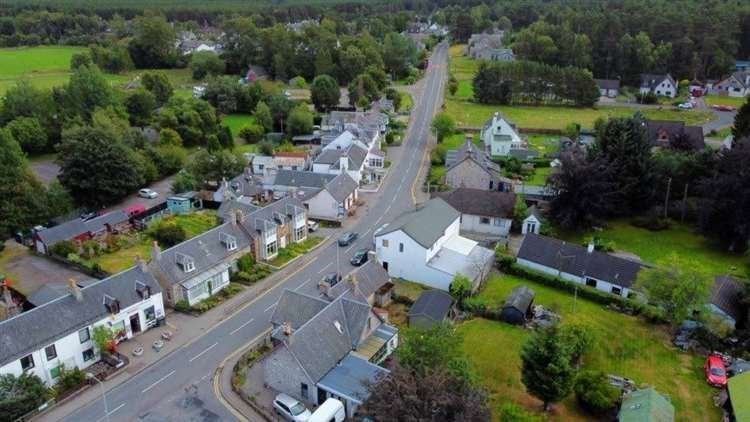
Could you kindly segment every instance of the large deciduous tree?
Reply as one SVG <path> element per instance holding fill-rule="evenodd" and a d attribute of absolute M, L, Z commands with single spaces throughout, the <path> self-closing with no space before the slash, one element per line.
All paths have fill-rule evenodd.
<path fill-rule="evenodd" d="M 153 15 L 155 16 L 143 16 L 136 19 L 135 24 L 135 36 L 132 38 L 128 47 L 132 58 L 135 64 L 139 68 L 169 68 L 175 66 L 177 59 L 177 53 L 175 45 L 176 35 L 174 28 L 169 24 L 163 16 Z"/>
<path fill-rule="evenodd" d="M 445 137 L 451 135 L 455 130 L 455 122 L 451 116 L 445 112 L 441 112 L 434 117 L 431 124 L 431 128 L 437 139 L 437 143 L 441 143 Z"/>
<path fill-rule="evenodd" d="M 163 105 L 169 100 L 173 93 L 174 89 L 167 75 L 163 72 L 158 71 L 156 72 L 146 72 L 142 77 L 142 83 L 144 87 L 154 95 L 157 101 L 158 105 Z"/>
<path fill-rule="evenodd" d="M 129 115 L 130 123 L 134 126 L 145 126 L 150 122 L 153 117 L 153 112 L 156 108 L 156 98 L 151 92 L 145 89 L 139 89 L 128 96 L 125 100 L 125 106 Z"/>
<path fill-rule="evenodd" d="M 7 128 L 21 147 L 23 151 L 30 154 L 43 152 L 49 148 L 47 134 L 37 118 L 35 117 L 20 117 L 8 123 Z"/>
<path fill-rule="evenodd" d="M 68 83 L 63 87 L 54 89 L 54 96 L 63 115 L 69 119 L 74 119 L 78 117 L 89 120 L 97 108 L 104 108 L 117 105 L 118 101 L 111 86 L 97 66 L 92 65 L 88 66 L 81 66 L 74 70 Z"/>
<path fill-rule="evenodd" d="M 748 99 L 740 108 L 734 120 L 734 124 L 732 128 L 732 132 L 735 142 L 741 139 L 746 137 L 750 137 L 750 99 Z"/>
<path fill-rule="evenodd" d="M 677 325 L 690 316 L 692 312 L 708 302 L 711 283 L 711 279 L 691 269 L 682 267 L 678 263 L 676 256 L 671 256 L 667 265 L 641 270 L 638 275 L 636 284 L 637 288 L 642 289 L 650 301 L 663 308 L 665 316 Z"/>
<path fill-rule="evenodd" d="M 25 372 L 18 376 L 11 374 L 0 375 L 0 420 L 9 421 L 17 420 L 23 416 L 41 406 L 51 395 L 50 389 L 45 386 L 43 382 L 38 376 Z"/>
<path fill-rule="evenodd" d="M 245 161 L 241 155 L 225 150 L 221 150 L 210 153 L 205 150 L 201 150 L 194 155 L 191 161 L 187 166 L 187 170 L 194 178 L 198 184 L 209 182 L 218 182 L 224 179 L 230 179 L 241 173 L 244 167 Z"/>
<path fill-rule="evenodd" d="M 340 89 L 338 84 L 334 78 L 328 75 L 317 75 L 313 81 L 311 87 L 311 99 L 317 110 L 321 111 L 325 111 L 338 105 L 340 97 Z"/>
<path fill-rule="evenodd" d="M 193 53 L 190 63 L 190 68 L 192 72 L 192 78 L 196 80 L 201 80 L 210 75 L 219 75 L 224 73 L 225 69 L 225 63 L 215 52 L 208 51 L 199 52 Z"/>
<path fill-rule="evenodd" d="M 306 104 L 300 104 L 290 111 L 287 122 L 287 132 L 293 136 L 311 133 L 313 128 L 313 115 Z"/>

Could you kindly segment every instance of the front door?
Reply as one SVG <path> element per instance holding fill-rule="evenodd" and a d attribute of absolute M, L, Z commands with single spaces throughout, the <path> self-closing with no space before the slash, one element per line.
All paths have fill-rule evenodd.
<path fill-rule="evenodd" d="M 388 271 L 388 262 L 383 262 L 382 265 L 385 270 Z"/>
<path fill-rule="evenodd" d="M 326 394 L 327 396 L 326 391 L 318 387 L 317 396 L 318 405 L 324 404 L 323 403 L 327 399 Z"/>
<path fill-rule="evenodd" d="M 131 331 L 134 335 L 140 332 L 141 331 L 139 314 L 137 313 L 135 314 L 130 316 L 130 321 Z"/>

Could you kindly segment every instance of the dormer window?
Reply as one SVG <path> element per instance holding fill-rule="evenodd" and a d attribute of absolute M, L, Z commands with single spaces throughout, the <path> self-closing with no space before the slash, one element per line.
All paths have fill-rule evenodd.
<path fill-rule="evenodd" d="M 111 296 L 105 294 L 103 298 L 103 303 L 108 312 L 112 314 L 116 314 L 120 312 L 120 305 L 118 300 Z"/>
<path fill-rule="evenodd" d="M 276 212 L 274 212 L 273 215 L 274 220 L 279 224 L 284 224 L 285 220 L 284 216 L 280 213 Z"/>
<path fill-rule="evenodd" d="M 220 240 L 227 250 L 230 251 L 237 249 L 237 240 L 235 236 L 228 234 L 224 233 L 220 233 Z"/>
<path fill-rule="evenodd" d="M 150 286 L 147 285 L 139 281 L 135 281 L 135 288 L 137 293 L 140 298 L 144 300 L 149 298 L 150 296 Z"/>
<path fill-rule="evenodd" d="M 191 272 L 195 270 L 195 264 L 193 258 L 185 254 L 178 253 L 175 255 L 177 264 L 183 271 L 187 273 Z"/>

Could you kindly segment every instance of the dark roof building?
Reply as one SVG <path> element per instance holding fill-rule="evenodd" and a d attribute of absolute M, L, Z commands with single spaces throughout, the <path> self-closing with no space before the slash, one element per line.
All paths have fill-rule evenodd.
<path fill-rule="evenodd" d="M 646 123 L 647 136 L 652 145 L 667 148 L 675 148 L 695 150 L 701 150 L 706 147 L 704 139 L 703 129 L 698 126 L 686 126 L 682 121 L 651 120 L 647 120 Z"/>
<path fill-rule="evenodd" d="M 516 195 L 510 192 L 488 191 L 476 189 L 463 188 L 459 188 L 449 192 L 438 193 L 436 196 L 441 198 L 458 211 L 463 214 L 507 218 L 512 218 L 516 200 Z"/>
<path fill-rule="evenodd" d="M 425 329 L 427 329 L 447 319 L 451 316 L 453 301 L 451 295 L 443 291 L 437 290 L 430 290 L 422 293 L 410 308 L 408 316 L 409 320 L 409 326 Z"/>
<path fill-rule="evenodd" d="M 726 274 L 715 278 L 715 282 L 712 287 L 710 304 L 716 308 L 723 314 L 731 318 L 735 324 L 742 325 L 745 321 L 748 315 L 748 308 L 743 302 L 745 287 L 742 281 Z"/>
<path fill-rule="evenodd" d="M 619 90 L 620 84 L 620 80 L 616 79 L 594 79 L 597 85 L 600 90 Z"/>
<path fill-rule="evenodd" d="M 527 318 L 531 317 L 532 313 L 532 307 L 535 295 L 534 291 L 525 286 L 519 286 L 512 291 L 502 308 L 500 318 L 504 321 L 513 324 L 520 325 L 526 322 Z"/>

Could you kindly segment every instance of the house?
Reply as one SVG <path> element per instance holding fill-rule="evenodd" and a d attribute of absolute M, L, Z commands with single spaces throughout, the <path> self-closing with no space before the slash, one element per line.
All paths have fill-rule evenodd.
<path fill-rule="evenodd" d="M 111 329 L 119 340 L 129 339 L 141 332 L 162 323 L 165 317 L 161 288 L 144 263 L 140 262 L 137 266 L 102 280 L 98 280 L 82 288 L 71 282 L 68 292 L 43 303 L 32 309 L 0 322 L 0 374 L 10 374 L 19 375 L 25 372 L 39 376 L 47 385 L 56 384 L 63 367 L 85 369 L 98 361 L 101 355 L 92 338 L 94 328 L 104 326 Z"/>
<path fill-rule="evenodd" d="M 472 34 L 468 42 L 468 55 L 474 59 L 481 60 L 486 60 L 510 62 L 516 60 L 512 49 L 508 48 L 504 45 L 504 31 L 497 31 L 493 33 L 486 33 Z"/>
<path fill-rule="evenodd" d="M 250 161 L 250 165 L 252 169 L 252 174 L 256 175 L 263 176 L 263 177 L 275 174 L 276 169 L 276 163 L 274 157 L 270 156 L 262 155 L 253 155 Z"/>
<path fill-rule="evenodd" d="M 569 281 L 578 283 L 617 295 L 628 297 L 638 274 L 643 265 L 637 262 L 615 256 L 595 250 L 593 243 L 586 247 L 560 240 L 532 233 L 526 233 L 517 256 L 517 263 L 521 266 Z"/>
<path fill-rule="evenodd" d="M 496 112 L 493 116 L 484 126 L 481 132 L 481 138 L 487 150 L 492 157 L 503 157 L 511 155 L 511 150 L 521 149 L 525 149 L 523 141 L 516 131 L 515 125 L 506 119 L 500 112 Z"/>
<path fill-rule="evenodd" d="M 426 202 L 420 209 L 403 214 L 391 222 L 377 229 L 374 235 L 377 257 L 391 277 L 398 277 L 423 284 L 433 288 L 449 291 L 450 285 L 457 274 L 467 276 L 477 286 L 486 275 L 493 259 L 493 252 L 460 235 L 460 213 L 441 198 L 435 198 Z"/>
<path fill-rule="evenodd" d="M 320 173 L 337 174 L 345 169 L 356 182 L 364 184 L 379 181 L 385 173 L 385 152 L 380 149 L 379 127 L 375 121 L 369 130 L 358 131 L 359 126 L 355 127 L 347 126 L 347 129 L 332 138 L 327 136 L 322 136 L 322 150 L 313 163 L 313 171 Z M 376 117 L 380 114 L 372 114 Z"/>
<path fill-rule="evenodd" d="M 713 313 L 721 317 L 733 327 L 742 327 L 748 317 L 748 307 L 743 302 L 745 287 L 744 283 L 740 280 L 728 275 L 724 275 L 716 277 L 711 290 L 711 297 L 708 306 Z"/>
<path fill-rule="evenodd" d="M 617 79 L 595 79 L 595 83 L 596 83 L 598 87 L 600 92 L 600 96 L 605 97 L 612 98 L 616 98 L 619 94 L 620 81 Z"/>
<path fill-rule="evenodd" d="M 640 83 L 639 92 L 642 94 L 653 94 L 659 96 L 665 96 L 671 98 L 675 98 L 678 91 L 678 85 L 677 83 L 670 74 L 640 74 Z"/>
<path fill-rule="evenodd" d="M 101 239 L 111 233 L 116 233 L 128 230 L 130 227 L 130 216 L 128 212 L 119 210 L 103 214 L 88 220 L 77 218 L 50 228 L 38 231 L 34 234 L 34 242 L 36 251 L 43 254 L 47 254 L 51 253 L 49 249 L 55 244 L 62 241 L 71 241 L 75 242 L 79 245 L 85 241 L 93 239 Z"/>
<path fill-rule="evenodd" d="M 356 293 L 348 292 L 330 301 L 290 290 L 284 290 L 271 318 L 272 327 L 273 351 L 261 361 L 264 373 L 264 383 L 275 390 L 289 395 L 305 402 L 319 405 L 329 398 L 336 398 L 344 403 L 348 417 L 352 417 L 358 408 L 369 396 L 369 384 L 375 384 L 390 372 L 378 365 L 398 346 L 398 330 L 386 324 L 363 298 Z"/>
<path fill-rule="evenodd" d="M 303 151 L 293 151 L 291 152 L 276 152 L 274 155 L 274 166 L 278 172 L 278 170 L 290 170 L 294 171 L 299 170 L 306 170 L 308 166 L 310 158 L 308 153 Z"/>
<path fill-rule="evenodd" d="M 684 122 L 679 121 L 657 120 L 646 120 L 645 124 L 648 138 L 653 146 L 665 148 L 687 149 L 697 151 L 703 150 L 706 146 L 702 127 L 698 126 L 686 126 Z"/>
<path fill-rule="evenodd" d="M 657 392 L 653 387 L 637 390 L 624 395 L 618 416 L 618 422 L 670 422 L 674 421 L 674 408 L 668 398 Z"/>
<path fill-rule="evenodd" d="M 365 183 L 370 179 L 366 179 L 365 163 L 368 151 L 355 144 L 353 144 L 343 149 L 325 149 L 317 156 L 313 162 L 313 172 L 328 174 L 337 174 L 346 173 L 359 184 Z"/>
<path fill-rule="evenodd" d="M 690 94 L 694 97 L 699 97 L 704 96 L 707 92 L 707 84 L 695 79 L 690 82 L 689 86 L 689 90 Z"/>
<path fill-rule="evenodd" d="M 728 390 L 729 400 L 733 416 L 736 422 L 750 422 L 750 373 L 743 373 L 730 378 L 728 379 Z"/>
<path fill-rule="evenodd" d="M 512 191 L 512 181 L 502 176 L 500 165 L 492 161 L 487 152 L 478 148 L 468 136 L 466 141 L 458 150 L 449 150 L 446 155 L 446 168 L 445 183 L 454 188 L 467 188 L 494 191 Z"/>
<path fill-rule="evenodd" d="M 264 197 L 264 190 L 261 178 L 251 175 L 251 167 L 247 167 L 242 174 L 235 177 L 228 181 L 222 181 L 215 192 L 210 195 L 211 201 L 222 203 L 226 201 L 230 201 L 236 199 L 243 199 L 259 201 Z M 272 178 L 275 173 L 275 170 L 267 177 Z"/>
<path fill-rule="evenodd" d="M 350 292 L 356 294 L 365 299 L 370 306 L 385 307 L 391 302 L 392 291 L 394 286 L 388 273 L 374 257 L 370 257 L 368 261 L 351 273 L 345 280 L 322 292 L 323 296 L 333 299 Z"/>
<path fill-rule="evenodd" d="M 410 308 L 408 315 L 408 326 L 427 330 L 432 327 L 452 318 L 454 313 L 453 306 L 453 299 L 451 295 L 441 290 L 428 290 L 421 294 Z"/>
<path fill-rule="evenodd" d="M 532 205 L 528 210 L 529 215 L 523 220 L 522 225 L 521 231 L 523 235 L 530 233 L 539 234 L 543 220 L 541 213 L 539 209 L 536 205 Z"/>
<path fill-rule="evenodd" d="M 750 70 L 738 70 L 727 77 L 712 84 L 711 88 L 709 90 L 711 94 L 735 97 L 745 97 L 750 95 Z"/>
<path fill-rule="evenodd" d="M 275 193 L 280 192 L 293 196 L 300 200 L 308 211 L 308 216 L 312 218 L 333 221 L 339 221 L 346 216 L 356 207 L 358 196 L 358 184 L 346 172 L 336 175 L 310 172 L 281 170 L 276 175 L 272 184 L 272 189 Z"/>
<path fill-rule="evenodd" d="M 293 243 L 299 243 L 307 239 L 307 212 L 301 201 L 297 198 L 285 197 L 247 215 L 236 215 L 239 220 L 238 225 L 244 234 L 250 238 L 250 250 L 256 261 L 264 261 L 271 260 L 276 257 L 280 248 L 285 248 Z"/>
<path fill-rule="evenodd" d="M 514 289 L 506 300 L 501 310 L 500 319 L 511 324 L 522 325 L 533 316 L 533 312 L 532 308 L 535 295 L 534 291 L 525 286 L 519 286 Z"/>
<path fill-rule="evenodd" d="M 202 208 L 202 201 L 196 192 L 192 191 L 190 192 L 186 192 L 167 198 L 167 207 L 171 214 L 178 215 L 191 213 L 194 210 Z"/>
<path fill-rule="evenodd" d="M 221 218 L 223 222 L 229 222 L 232 217 L 235 216 L 238 211 L 243 215 L 248 215 L 261 208 L 254 204 L 246 197 L 242 197 L 240 198 L 223 201 L 217 211 L 218 218 Z"/>
<path fill-rule="evenodd" d="M 461 213 L 460 220 L 460 232 L 503 237 L 507 237 L 511 227 L 516 199 L 516 195 L 510 192 L 486 191 L 475 189 L 459 188 L 452 191 L 436 194 Z"/>

